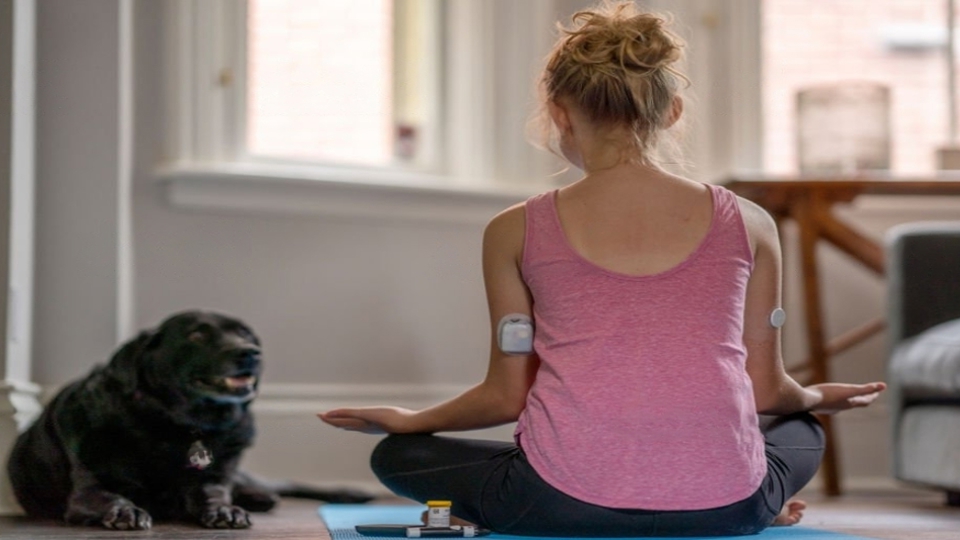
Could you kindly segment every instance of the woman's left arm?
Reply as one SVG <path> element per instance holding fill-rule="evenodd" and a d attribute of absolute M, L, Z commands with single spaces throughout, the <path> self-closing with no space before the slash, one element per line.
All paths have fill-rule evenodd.
<path fill-rule="evenodd" d="M 781 415 L 802 411 L 831 413 L 870 405 L 887 386 L 882 381 L 864 384 L 826 383 L 803 387 L 789 375 L 785 369 L 781 353 L 781 330 L 770 323 L 771 311 L 781 305 L 782 273 L 781 249 L 776 224 L 768 213 L 754 203 L 743 200 L 740 206 L 755 257 L 754 269 L 747 286 L 744 322 L 744 341 L 747 351 L 746 369 L 752 381 L 757 411 L 762 414 Z"/>

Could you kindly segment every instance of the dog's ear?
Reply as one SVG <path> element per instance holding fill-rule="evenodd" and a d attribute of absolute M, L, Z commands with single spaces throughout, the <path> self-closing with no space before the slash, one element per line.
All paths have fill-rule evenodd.
<path fill-rule="evenodd" d="M 127 342 L 116 351 L 106 368 L 106 372 L 114 385 L 114 389 L 124 394 L 133 393 L 139 386 L 139 374 L 140 358 L 160 337 L 157 331 L 142 331 L 137 337 Z"/>

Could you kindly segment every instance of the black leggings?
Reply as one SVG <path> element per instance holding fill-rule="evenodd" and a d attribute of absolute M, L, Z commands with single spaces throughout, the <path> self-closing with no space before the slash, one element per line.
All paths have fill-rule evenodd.
<path fill-rule="evenodd" d="M 805 486 L 817 471 L 822 457 L 825 439 L 821 425 L 811 414 L 801 413 L 782 417 L 765 417 L 761 424 L 766 443 L 767 474 L 758 490 L 746 499 L 723 507 L 688 511 L 656 511 L 637 509 L 614 509 L 590 504 L 568 496 L 544 482 L 529 464 L 523 451 L 513 443 L 424 435 L 391 435 L 382 440 L 371 455 L 371 467 L 382 483 L 398 495 L 421 502 L 436 499 L 453 501 L 452 514 L 500 533 L 533 536 L 639 537 L 644 536 L 714 536 L 755 534 L 770 525 L 788 499 Z"/>

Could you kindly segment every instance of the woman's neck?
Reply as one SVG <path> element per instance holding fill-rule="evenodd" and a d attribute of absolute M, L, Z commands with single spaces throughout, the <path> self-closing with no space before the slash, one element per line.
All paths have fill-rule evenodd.
<path fill-rule="evenodd" d="M 675 175 L 653 164 L 630 161 L 625 161 L 602 169 L 584 170 L 584 175 L 581 179 L 566 187 L 578 192 L 592 192 L 596 191 L 611 194 L 621 194 L 616 196 L 631 194 L 644 193 L 648 195 L 662 190 L 670 186 L 676 186 L 697 184 L 697 182 Z"/>
<path fill-rule="evenodd" d="M 638 156 L 630 158 L 616 160 L 610 159 L 584 160 L 584 178 L 614 178 L 618 177 L 629 178 L 645 178 L 653 176 L 662 176 L 666 171 Z"/>
<path fill-rule="evenodd" d="M 649 162 L 637 147 L 621 137 L 584 137 L 577 141 L 577 153 L 580 159 L 578 164 L 587 175 L 617 168 L 641 166 L 649 167 Z"/>

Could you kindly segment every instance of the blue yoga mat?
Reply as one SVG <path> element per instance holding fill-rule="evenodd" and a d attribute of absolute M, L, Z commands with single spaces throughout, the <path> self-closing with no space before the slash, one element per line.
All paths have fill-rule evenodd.
<path fill-rule="evenodd" d="M 349 505 L 330 504 L 319 507 L 319 513 L 329 530 L 333 540 L 355 540 L 373 538 L 360 535 L 354 530 L 355 525 L 370 524 L 418 524 L 426 507 L 418 505 Z M 721 537 L 701 538 L 687 537 L 686 540 L 720 540 L 724 538 L 771 540 L 870 540 L 864 537 L 798 526 L 771 527 L 757 535 L 734 537 Z M 498 540 L 531 540 L 531 537 L 496 534 L 492 534 L 481 539 Z M 545 538 L 541 540 L 571 540 Z M 657 540 L 648 538 L 645 540 Z"/>

